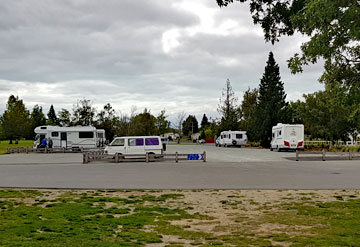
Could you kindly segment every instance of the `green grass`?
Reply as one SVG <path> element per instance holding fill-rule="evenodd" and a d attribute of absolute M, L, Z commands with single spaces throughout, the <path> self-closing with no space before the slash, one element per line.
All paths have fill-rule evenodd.
<path fill-rule="evenodd" d="M 192 225 L 206 225 L 212 222 L 221 222 L 203 213 L 196 212 L 196 206 L 182 201 L 186 196 L 179 192 L 166 194 L 161 192 L 139 191 L 73 191 L 65 192 L 37 190 L 0 190 L 0 246 L 145 246 L 149 244 L 167 246 L 283 246 L 282 243 L 287 246 L 359 246 L 360 240 L 360 200 L 356 195 L 334 194 L 331 202 L 316 202 L 316 194 L 306 194 L 306 198 L 284 200 L 276 204 L 262 203 L 237 198 L 236 204 L 240 207 L 245 204 L 257 208 L 259 213 L 247 215 L 240 211 L 233 211 L 232 222 L 216 226 L 210 231 L 195 230 Z M 174 240 L 164 243 L 164 235 L 175 236 Z M 235 201 L 223 200 L 218 202 L 220 206 L 231 204 Z M 269 225 L 268 230 L 264 232 L 259 231 L 265 225 Z M 187 223 L 178 225 L 173 222 L 184 221 Z M 204 192 L 198 191 L 199 195 Z"/>
<path fill-rule="evenodd" d="M 23 147 L 32 147 L 34 142 L 35 141 L 29 140 L 22 140 L 18 141 L 18 144 L 9 144 L 9 141 L 7 140 L 1 140 L 0 143 L 0 155 L 5 154 L 8 147 L 10 148 Z M 15 143 L 15 141 L 12 142 Z"/>

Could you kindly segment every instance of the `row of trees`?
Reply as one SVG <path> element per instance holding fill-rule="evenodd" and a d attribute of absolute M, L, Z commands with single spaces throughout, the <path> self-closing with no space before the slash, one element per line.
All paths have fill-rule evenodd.
<path fill-rule="evenodd" d="M 132 108 L 131 116 L 125 114 L 118 116 L 113 108 L 109 103 L 105 105 L 101 111 L 97 113 L 95 108 L 91 104 L 90 100 L 83 99 L 78 101 L 74 107 L 72 113 L 66 109 L 61 109 L 57 115 L 52 104 L 46 117 L 41 106 L 35 105 L 31 112 L 27 110 L 22 100 L 12 94 L 8 99 L 6 111 L 0 117 L 0 139 L 9 139 L 11 143 L 12 140 L 21 138 L 34 139 L 34 128 L 38 126 L 45 125 L 73 126 L 80 125 L 85 126 L 92 125 L 98 128 L 105 129 L 107 139 L 112 140 L 115 135 L 121 136 L 124 135 L 159 135 L 170 131 L 170 123 L 167 119 L 165 110 L 163 110 L 156 116 L 152 115 L 150 111 L 146 108 L 141 114 L 135 114 L 136 108 Z"/>

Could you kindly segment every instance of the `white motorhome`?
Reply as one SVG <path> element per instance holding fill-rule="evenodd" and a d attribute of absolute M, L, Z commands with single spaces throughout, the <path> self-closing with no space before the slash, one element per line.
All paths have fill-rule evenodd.
<path fill-rule="evenodd" d="M 79 149 L 86 149 L 95 148 L 99 147 L 105 143 L 105 130 L 101 129 L 97 129 L 92 126 L 78 126 L 70 127 L 48 126 L 40 126 L 33 129 L 36 134 L 34 145 L 34 148 L 38 148 L 44 138 L 51 138 L 53 142 L 53 148 Z"/>
<path fill-rule="evenodd" d="M 161 138 L 158 136 L 128 136 L 124 137 L 116 137 L 109 145 L 105 147 L 104 154 L 115 155 L 116 153 L 125 155 L 128 154 L 147 154 L 145 153 L 154 154 L 163 154 L 164 151 L 166 151 L 166 146 L 162 144 Z"/>
<path fill-rule="evenodd" d="M 247 143 L 247 138 L 246 131 L 232 131 L 228 130 L 230 131 L 225 131 L 221 132 L 216 142 L 216 146 L 225 146 L 223 147 L 232 146 L 236 146 L 240 147 L 246 145 Z"/>
<path fill-rule="evenodd" d="M 278 123 L 277 125 L 272 128 L 272 137 L 271 146 L 270 150 L 278 150 L 276 151 L 285 150 L 294 150 L 303 149 L 304 147 L 304 125 L 300 124 L 286 124 Z"/>

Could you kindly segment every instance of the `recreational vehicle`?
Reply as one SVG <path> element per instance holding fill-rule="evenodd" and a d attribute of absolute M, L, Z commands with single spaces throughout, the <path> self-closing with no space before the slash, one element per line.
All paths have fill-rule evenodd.
<path fill-rule="evenodd" d="M 158 136 L 128 136 L 124 137 L 116 137 L 109 145 L 105 147 L 104 154 L 115 155 L 116 153 L 125 155 L 128 154 L 147 154 L 145 153 L 154 154 L 162 154 L 166 150 L 166 146 L 162 144 L 161 138 Z"/>
<path fill-rule="evenodd" d="M 216 142 L 216 146 L 220 146 L 218 147 L 225 146 L 223 147 L 231 146 L 235 146 L 239 147 L 243 146 L 247 144 L 247 138 L 246 131 L 222 131 Z"/>
<path fill-rule="evenodd" d="M 276 151 L 285 150 L 294 150 L 303 149 L 304 147 L 304 125 L 300 124 L 286 124 L 278 123 L 277 125 L 272 128 L 272 137 L 271 146 L 270 150 L 278 150 Z"/>
<path fill-rule="evenodd" d="M 94 126 L 78 126 L 70 127 L 48 126 L 40 126 L 36 127 L 34 131 L 36 134 L 34 145 L 35 148 L 39 147 L 39 146 L 44 138 L 51 139 L 53 143 L 53 148 L 79 149 L 85 149 L 96 148 L 102 146 L 105 142 L 105 132 L 102 128 L 97 130 Z"/>

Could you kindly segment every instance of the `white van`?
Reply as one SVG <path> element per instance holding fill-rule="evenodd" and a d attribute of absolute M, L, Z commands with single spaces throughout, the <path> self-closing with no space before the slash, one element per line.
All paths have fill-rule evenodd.
<path fill-rule="evenodd" d="M 166 151 L 166 146 L 162 144 L 161 138 L 158 136 L 128 136 L 124 137 L 116 137 L 109 145 L 105 147 L 104 154 L 115 155 L 116 153 L 125 155 L 128 154 L 147 154 L 145 153 L 154 154 L 163 154 L 164 151 Z"/>
<path fill-rule="evenodd" d="M 272 137 L 271 146 L 270 150 L 278 150 L 276 151 L 285 150 L 293 150 L 304 149 L 304 125 L 300 124 L 286 124 L 278 123 L 277 125 L 272 128 Z"/>
<path fill-rule="evenodd" d="M 36 135 L 34 143 L 34 148 L 38 148 L 40 146 L 42 139 L 47 138 L 51 138 L 53 142 L 53 148 L 78 149 L 88 149 L 100 147 L 105 141 L 105 130 L 101 129 L 97 129 L 92 126 L 75 126 L 71 127 L 49 126 L 39 126 L 34 129 Z"/>
<path fill-rule="evenodd" d="M 246 131 L 222 131 L 216 142 L 216 146 L 220 146 L 218 147 L 225 146 L 223 147 L 232 146 L 236 146 L 240 147 L 246 145 L 247 143 L 247 138 Z"/>

